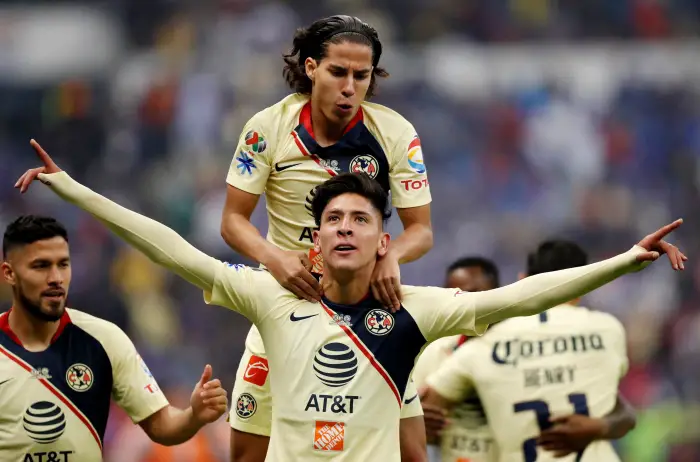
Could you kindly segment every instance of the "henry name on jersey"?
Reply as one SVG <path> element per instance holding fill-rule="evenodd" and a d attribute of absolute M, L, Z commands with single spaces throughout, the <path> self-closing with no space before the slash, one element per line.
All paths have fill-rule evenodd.
<path fill-rule="evenodd" d="M 599 352 L 605 350 L 604 336 L 596 331 L 581 334 L 549 336 L 535 340 L 515 338 L 495 342 L 492 349 L 492 360 L 497 364 L 514 367 L 519 366 L 523 376 L 524 387 L 538 387 L 552 385 L 559 385 L 576 381 L 576 365 L 567 363 L 573 359 L 571 355 L 583 355 L 590 352 Z M 535 363 L 528 367 L 528 362 L 532 363 L 544 358 L 548 359 L 546 367 L 538 367 Z M 568 360 L 558 364 L 554 362 L 559 355 L 567 355 Z"/>

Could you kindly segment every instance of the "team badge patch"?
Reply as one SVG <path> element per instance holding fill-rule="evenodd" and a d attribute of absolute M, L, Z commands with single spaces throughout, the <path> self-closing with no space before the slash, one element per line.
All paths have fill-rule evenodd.
<path fill-rule="evenodd" d="M 409 166 L 415 173 L 422 174 L 426 173 L 426 169 L 423 158 L 422 153 L 421 143 L 419 137 L 416 135 L 413 140 L 409 145 L 407 158 Z"/>
<path fill-rule="evenodd" d="M 66 373 L 66 380 L 69 387 L 75 391 L 84 392 L 90 389 L 94 380 L 93 374 L 90 368 L 84 364 L 80 363 L 76 363 L 69 367 Z"/>
<path fill-rule="evenodd" d="M 261 153 L 266 149 L 267 145 L 266 140 L 257 132 L 253 131 L 249 131 L 245 137 L 245 143 L 249 148 L 252 152 L 256 154 Z"/>
<path fill-rule="evenodd" d="M 353 173 L 358 173 L 362 172 L 367 174 L 370 178 L 374 179 L 377 175 L 379 169 L 377 161 L 375 158 L 369 155 L 359 155 L 352 159 L 349 165 L 349 171 Z"/>
<path fill-rule="evenodd" d="M 260 386 L 263 386 L 266 381 L 269 372 L 268 359 L 255 355 L 251 355 L 244 374 L 244 381 Z"/>
<path fill-rule="evenodd" d="M 255 398 L 250 394 L 246 393 L 242 393 L 238 398 L 236 404 L 236 415 L 242 419 L 247 419 L 253 416 L 257 409 L 257 404 Z"/>
<path fill-rule="evenodd" d="M 382 336 L 387 334 L 394 328 L 394 317 L 388 312 L 381 309 L 371 309 L 365 317 L 365 326 L 369 332 L 375 335 Z"/>
<path fill-rule="evenodd" d="M 314 442 L 314 449 L 325 451 L 342 451 L 344 446 L 345 432 L 345 424 L 341 422 L 315 421 Z"/>
<path fill-rule="evenodd" d="M 257 170 L 257 166 L 254 163 L 254 159 L 248 155 L 245 151 L 240 151 L 239 156 L 235 158 L 238 162 L 237 168 L 239 169 L 239 174 L 245 176 L 246 174 L 251 175 L 253 174 L 253 170 Z"/>

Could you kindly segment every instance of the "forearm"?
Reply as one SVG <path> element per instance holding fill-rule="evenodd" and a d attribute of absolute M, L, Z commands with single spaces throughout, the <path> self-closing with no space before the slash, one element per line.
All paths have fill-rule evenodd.
<path fill-rule="evenodd" d="M 609 282 L 637 268 L 636 255 L 646 251 L 636 245 L 630 251 L 600 262 L 580 267 L 540 274 L 523 279 L 513 284 L 494 290 L 470 294 L 474 299 L 474 306 L 477 324 L 491 324 L 514 316 L 530 316 L 584 295 Z"/>
<path fill-rule="evenodd" d="M 408 263 L 418 259 L 427 253 L 433 247 L 433 233 L 430 226 L 420 223 L 414 223 L 405 228 L 403 233 L 395 240 L 390 243 L 389 251 L 395 255 L 400 264 Z"/>
<path fill-rule="evenodd" d="M 622 438 L 636 426 L 636 417 L 633 409 L 620 395 L 618 397 L 615 408 L 607 415 L 602 418 L 604 425 L 603 431 L 600 439 L 614 440 Z"/>
<path fill-rule="evenodd" d="M 223 218 L 221 234 L 225 242 L 233 249 L 240 254 L 259 263 L 265 265 L 274 254 L 280 250 L 264 238 L 256 227 L 246 218 L 240 214 L 230 213 Z"/>
<path fill-rule="evenodd" d="M 162 412 L 158 414 L 157 418 L 150 422 L 146 431 L 152 441 L 162 445 L 169 446 L 181 444 L 192 438 L 203 426 L 203 425 L 195 420 L 191 408 L 184 410 L 178 409 L 172 406 L 168 406 Z"/>
<path fill-rule="evenodd" d="M 158 222 L 127 209 L 102 196 L 77 182 L 64 172 L 46 175 L 42 173 L 41 178 L 60 197 L 88 212 L 102 222 L 119 237 L 143 253 L 154 262 L 171 270 L 190 282 L 205 290 L 211 290 L 215 277 L 217 261 L 192 246 L 174 231 Z"/>

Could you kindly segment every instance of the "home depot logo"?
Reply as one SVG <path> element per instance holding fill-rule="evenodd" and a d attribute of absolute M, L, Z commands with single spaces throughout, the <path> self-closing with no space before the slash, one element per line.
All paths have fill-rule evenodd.
<path fill-rule="evenodd" d="M 326 451 L 342 451 L 344 446 L 345 432 L 345 424 L 341 422 L 316 421 L 314 436 L 314 449 Z"/>

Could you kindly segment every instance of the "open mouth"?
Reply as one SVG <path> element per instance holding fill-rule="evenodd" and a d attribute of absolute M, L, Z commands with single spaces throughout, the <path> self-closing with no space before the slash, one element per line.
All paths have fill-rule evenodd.
<path fill-rule="evenodd" d="M 46 291 L 42 293 L 42 296 L 46 298 L 50 298 L 57 299 L 63 297 L 65 294 L 65 292 L 61 290 L 49 290 L 51 291 Z"/>
<path fill-rule="evenodd" d="M 342 110 L 342 111 L 347 112 L 351 111 L 353 107 L 351 104 L 337 104 L 337 107 Z"/>
<path fill-rule="evenodd" d="M 334 250 L 338 252 L 349 252 L 357 249 L 356 248 L 356 247 L 349 244 L 340 244 L 335 247 Z"/>

